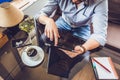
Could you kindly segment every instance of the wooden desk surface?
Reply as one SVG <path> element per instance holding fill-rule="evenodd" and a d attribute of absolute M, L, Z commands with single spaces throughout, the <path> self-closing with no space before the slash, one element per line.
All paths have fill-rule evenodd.
<path fill-rule="evenodd" d="M 92 67 L 90 63 L 87 63 L 83 68 L 83 69 L 78 72 L 73 78 L 72 80 L 95 80 L 94 71 L 93 73 Z"/>

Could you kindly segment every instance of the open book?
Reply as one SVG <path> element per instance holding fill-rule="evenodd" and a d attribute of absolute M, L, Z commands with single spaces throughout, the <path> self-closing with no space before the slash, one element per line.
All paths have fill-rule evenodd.
<path fill-rule="evenodd" d="M 92 65 L 95 75 L 98 80 L 118 80 L 118 76 L 113 63 L 110 57 L 92 57 L 91 59 Z"/>

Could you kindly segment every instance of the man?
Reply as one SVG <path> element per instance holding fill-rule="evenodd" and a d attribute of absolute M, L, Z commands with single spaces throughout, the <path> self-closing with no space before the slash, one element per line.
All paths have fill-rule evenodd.
<path fill-rule="evenodd" d="M 79 37 L 81 37 L 87 40 L 82 46 L 78 45 L 75 46 L 74 51 L 76 52 L 69 52 L 68 54 L 71 58 L 75 57 L 80 54 L 83 54 L 85 51 L 94 49 L 101 45 L 104 46 L 104 45 L 106 41 L 107 30 L 108 12 L 108 0 L 48 0 L 48 2 L 40 12 L 37 16 L 40 23 L 45 24 L 45 28 L 44 32 L 47 37 L 51 39 L 50 40 L 55 42 L 55 46 L 57 46 L 58 42 L 58 38 L 60 37 L 58 30 L 59 29 L 68 30 L 70 31 L 75 35 Z M 49 17 L 55 9 L 59 8 L 58 7 L 60 8 L 62 12 L 62 16 L 55 22 L 52 18 Z M 90 26 L 92 26 L 92 29 L 93 33 L 90 32 L 91 30 Z"/>

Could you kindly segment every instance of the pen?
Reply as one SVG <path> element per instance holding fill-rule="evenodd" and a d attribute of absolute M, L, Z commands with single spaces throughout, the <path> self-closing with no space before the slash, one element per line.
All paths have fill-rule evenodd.
<path fill-rule="evenodd" d="M 93 57 L 93 60 L 97 63 L 107 71 L 111 73 L 112 72 L 103 65 L 95 59 Z"/>

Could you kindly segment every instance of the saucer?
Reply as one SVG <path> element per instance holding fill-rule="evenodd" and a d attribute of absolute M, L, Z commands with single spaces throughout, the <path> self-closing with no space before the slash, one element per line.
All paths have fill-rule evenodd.
<path fill-rule="evenodd" d="M 27 46 L 29 47 L 25 49 L 22 53 L 21 58 L 23 63 L 28 66 L 33 67 L 38 65 L 43 61 L 44 57 L 44 51 L 42 50 L 43 49 L 37 46 Z M 39 55 L 39 58 L 36 60 L 31 60 L 28 56 L 26 52 L 29 48 L 35 48 L 37 51 Z"/>

